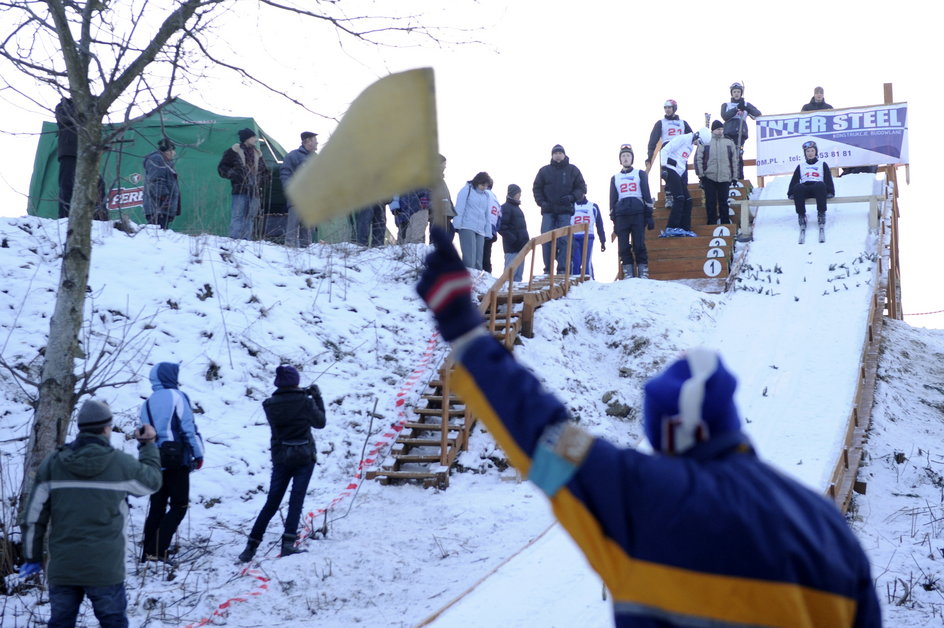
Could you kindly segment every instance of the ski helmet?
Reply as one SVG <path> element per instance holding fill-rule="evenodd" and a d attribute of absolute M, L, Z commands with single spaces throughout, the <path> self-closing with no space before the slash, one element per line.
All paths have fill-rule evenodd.
<path fill-rule="evenodd" d="M 711 141 L 711 131 L 707 127 L 703 127 L 698 131 L 695 134 L 699 142 L 703 145 L 709 144 Z"/>
<path fill-rule="evenodd" d="M 634 156 L 633 148 L 630 143 L 625 143 L 620 146 L 619 153 L 620 158 L 624 153 L 628 153 Z"/>
<path fill-rule="evenodd" d="M 816 143 L 815 142 L 815 141 L 810 140 L 810 141 L 803 142 L 802 147 L 805 154 L 806 149 L 811 148 L 815 149 L 818 153 L 818 148 Z"/>
<path fill-rule="evenodd" d="M 734 91 L 732 90 L 737 89 L 741 90 L 741 93 L 743 97 L 744 91 L 744 87 L 742 83 L 738 82 L 733 82 L 729 88 L 729 92 Z"/>
<path fill-rule="evenodd" d="M 677 105 L 677 101 L 676 101 L 672 99 L 667 99 L 664 103 L 663 107 L 672 107 L 674 113 L 676 112 L 678 107 Z"/>

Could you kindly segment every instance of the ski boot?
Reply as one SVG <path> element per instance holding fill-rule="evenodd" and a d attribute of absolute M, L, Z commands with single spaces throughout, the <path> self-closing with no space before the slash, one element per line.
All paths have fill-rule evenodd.
<path fill-rule="evenodd" d="M 635 278 L 634 264 L 630 263 L 628 264 L 622 264 L 623 279 Z"/>
<path fill-rule="evenodd" d="M 638 267 L 639 275 L 638 273 L 639 278 L 644 279 L 649 279 L 648 264 L 640 264 Z"/>
<path fill-rule="evenodd" d="M 308 552 L 306 550 L 295 547 L 295 543 L 297 539 L 297 535 L 289 534 L 283 534 L 281 538 L 281 556 L 283 557 L 295 554 Z"/>
<path fill-rule="evenodd" d="M 825 213 L 818 213 L 817 219 L 818 223 L 819 233 L 819 242 L 821 243 L 825 242 L 825 222 L 826 220 Z"/>
<path fill-rule="evenodd" d="M 241 563 L 246 563 L 252 560 L 262 540 L 259 540 L 249 538 L 243 551 L 239 555 L 237 560 Z"/>

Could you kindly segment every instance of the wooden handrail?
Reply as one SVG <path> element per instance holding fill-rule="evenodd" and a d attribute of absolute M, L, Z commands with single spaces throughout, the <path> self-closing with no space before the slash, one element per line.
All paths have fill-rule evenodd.
<path fill-rule="evenodd" d="M 540 251 L 539 246 L 548 243 L 553 244 L 548 279 L 550 288 L 556 287 L 558 280 L 564 295 L 569 291 L 571 276 L 569 269 L 574 235 L 580 233 L 584 235 L 582 260 L 579 277 L 583 280 L 587 277 L 586 265 L 589 242 L 589 224 L 583 223 L 557 228 L 530 239 L 506 267 L 483 297 L 480 304 L 480 312 L 487 317 L 486 324 L 491 333 L 495 333 L 498 296 L 503 290 L 507 291 L 507 310 L 510 315 L 514 286 L 513 278 L 517 269 L 524 265 L 529 255 L 531 255 L 527 291 L 533 290 L 535 279 L 534 269 L 535 259 Z M 558 274 L 556 255 L 559 239 L 567 237 L 566 252 L 566 272 Z M 506 325 L 504 332 L 504 341 L 507 347 L 512 340 L 510 326 Z"/>
<path fill-rule="evenodd" d="M 728 203 L 740 205 L 740 222 L 738 240 L 743 242 L 753 240 L 753 236 L 750 212 L 750 207 L 773 206 L 794 206 L 794 201 L 789 199 L 771 199 L 759 200 L 746 199 L 736 200 L 731 199 Z M 886 200 L 884 196 L 878 195 L 862 195 L 860 196 L 835 197 L 828 200 L 828 204 L 857 203 L 862 203 L 866 202 L 870 204 L 869 219 L 869 225 L 870 231 L 874 232 L 878 229 L 879 205 Z M 806 206 L 815 204 L 815 199 L 810 198 L 805 201 Z"/>

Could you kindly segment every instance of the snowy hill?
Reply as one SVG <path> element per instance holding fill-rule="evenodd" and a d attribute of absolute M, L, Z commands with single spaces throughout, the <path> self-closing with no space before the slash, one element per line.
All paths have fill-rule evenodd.
<path fill-rule="evenodd" d="M 135 626 L 183 626 L 207 620 L 232 626 L 287 625 L 309 622 L 322 626 L 412 626 L 431 616 L 546 530 L 553 521 L 544 499 L 505 467 L 503 455 L 479 427 L 447 491 L 359 482 L 355 477 L 364 452 L 383 447 L 386 429 L 399 418 L 398 392 L 412 405 L 445 349 L 430 343 L 433 323 L 412 290 L 425 246 L 365 250 L 349 245 L 318 245 L 302 251 L 212 237 L 191 238 L 147 228 L 132 236 L 96 225 L 85 353 L 127 337 L 130 342 L 119 378 L 138 382 L 100 393 L 117 412 L 113 445 L 134 451 L 129 435 L 148 392 L 146 372 L 155 361 L 180 360 L 182 386 L 198 407 L 197 421 L 208 447 L 206 466 L 192 477 L 191 509 L 180 530 L 181 566 L 172 573 L 140 569 L 129 546 L 129 611 Z M 515 352 L 569 403 L 576 418 L 591 430 L 625 446 L 639 441 L 642 431 L 638 412 L 642 382 L 688 346 L 717 345 L 741 381 L 737 401 L 763 456 L 814 486 L 822 479 L 819 450 L 828 451 L 834 436 L 814 430 L 848 410 L 846 366 L 856 369 L 861 322 L 847 316 L 869 299 L 867 283 L 831 291 L 831 264 L 845 264 L 871 277 L 871 261 L 855 262 L 870 245 L 859 214 L 839 208 L 831 218 L 829 243 L 808 245 L 808 259 L 794 260 L 795 238 L 787 212 L 760 215 L 750 261 L 758 276 L 745 276 L 742 289 L 768 282 L 765 269 L 780 265 L 781 295 L 743 289 L 731 295 L 706 295 L 682 286 L 640 281 L 582 285 L 539 311 L 536 335 Z M 930 503 L 940 507 L 941 490 L 925 469 L 940 466 L 925 443 L 940 442 L 942 334 L 891 322 L 894 341 L 883 357 L 868 495 L 855 500 L 856 525 L 873 560 L 880 591 L 912 581 L 908 600 L 886 611 L 896 624 L 931 625 L 941 594 L 918 586 L 926 575 L 933 580 L 938 526 Z M 303 385 L 316 380 L 328 406 L 328 428 L 317 433 L 319 460 L 305 506 L 312 513 L 330 505 L 328 538 L 305 542 L 306 554 L 276 560 L 279 518 L 269 527 L 258 568 L 246 573 L 232 563 L 265 496 L 269 472 L 268 433 L 261 407 L 279 363 L 292 363 L 301 370 Z M 64 223 L 19 217 L 0 222 L 1 357 L 14 368 L 35 374 L 56 284 Z M 0 436 L 5 494 L 15 493 L 31 413 L 25 393 L 5 371 L 0 373 L 0 393 L 5 399 Z M 557 603 L 573 612 L 557 614 L 559 626 L 586 625 L 589 617 L 609 617 L 595 581 L 572 599 L 557 594 Z M 28 617 L 45 617 L 45 596 L 32 591 L 6 600 L 2 625 L 25 625 Z M 498 589 L 508 607 L 528 608 L 534 590 L 523 571 Z M 130 535 L 138 542 L 147 502 L 134 499 Z M 921 516 L 927 516 L 927 534 L 912 534 L 903 546 L 893 542 Z M 3 523 L 13 524 L 9 503 L 4 501 Z M 452 625 L 487 625 L 467 616 Z M 909 519 L 905 508 L 928 510 Z M 917 488 L 894 486 L 889 476 Z M 918 495 L 887 500 L 892 493 Z M 892 449 L 906 454 L 899 465 Z"/>

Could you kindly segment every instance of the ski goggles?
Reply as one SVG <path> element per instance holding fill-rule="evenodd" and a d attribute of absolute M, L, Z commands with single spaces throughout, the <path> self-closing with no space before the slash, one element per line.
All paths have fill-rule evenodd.
<path fill-rule="evenodd" d="M 806 141 L 808 142 L 804 142 L 802 146 L 803 150 L 805 150 L 809 148 L 812 148 L 817 149 L 817 146 L 815 142 L 811 141 Z"/>
<path fill-rule="evenodd" d="M 622 144 L 620 147 L 620 153 L 627 152 L 633 153 L 634 152 L 632 147 L 631 144 L 625 143 L 627 144 Z"/>

